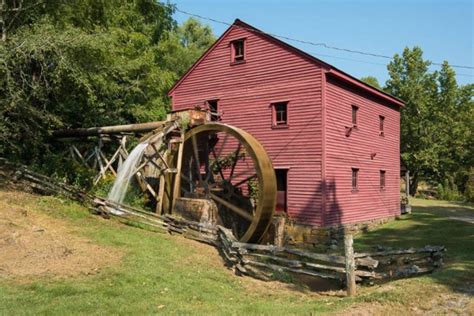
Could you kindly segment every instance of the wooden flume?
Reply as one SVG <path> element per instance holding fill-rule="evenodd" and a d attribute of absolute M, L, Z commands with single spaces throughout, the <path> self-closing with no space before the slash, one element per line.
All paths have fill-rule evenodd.
<path fill-rule="evenodd" d="M 196 199 L 206 199 L 214 202 L 217 208 L 217 223 L 232 230 L 239 241 L 257 243 L 261 240 L 269 226 L 273 215 L 276 199 L 276 179 L 271 161 L 262 145 L 250 134 L 236 127 L 211 121 L 210 112 L 198 110 L 188 110 L 170 114 L 166 121 L 115 126 L 98 127 L 56 131 L 51 134 L 56 138 L 78 138 L 94 136 L 111 139 L 118 136 L 122 142 L 114 153 L 109 160 L 98 145 L 91 156 L 98 161 L 94 164 L 99 172 L 95 180 L 96 184 L 108 171 L 115 175 L 119 166 L 128 153 L 123 144 L 123 133 L 132 133 L 141 137 L 140 141 L 149 144 L 140 164 L 134 173 L 139 187 L 156 201 L 156 213 L 161 214 L 174 214 L 176 201 L 182 197 Z M 75 146 L 70 152 L 79 162 L 91 165 Z"/>

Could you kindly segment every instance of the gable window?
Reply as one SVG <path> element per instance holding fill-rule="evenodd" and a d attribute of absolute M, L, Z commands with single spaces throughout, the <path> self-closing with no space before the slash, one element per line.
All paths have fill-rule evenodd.
<path fill-rule="evenodd" d="M 352 105 L 352 126 L 355 127 L 357 126 L 357 120 L 358 122 L 357 113 L 359 108 L 356 105 Z"/>
<path fill-rule="evenodd" d="M 209 109 L 211 113 L 211 121 L 217 121 L 219 118 L 218 100 L 208 100 L 207 102 Z"/>
<path fill-rule="evenodd" d="M 384 170 L 380 170 L 380 188 L 381 190 L 385 189 L 385 179 L 386 171 Z"/>
<path fill-rule="evenodd" d="M 287 127 L 288 125 L 288 102 L 278 102 L 272 104 L 272 113 L 273 127 Z"/>
<path fill-rule="evenodd" d="M 359 169 L 357 168 L 352 168 L 352 190 L 354 191 L 358 189 L 358 177 Z"/>
<path fill-rule="evenodd" d="M 379 116 L 379 133 L 382 137 L 384 134 L 384 125 L 385 117 L 383 116 Z"/>
<path fill-rule="evenodd" d="M 231 49 L 232 63 L 237 63 L 245 61 L 245 40 L 243 39 L 239 39 L 241 40 L 236 40 L 231 42 Z"/>

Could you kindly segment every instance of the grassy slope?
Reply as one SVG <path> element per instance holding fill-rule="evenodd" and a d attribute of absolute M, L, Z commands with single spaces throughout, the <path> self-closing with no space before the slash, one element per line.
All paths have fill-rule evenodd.
<path fill-rule="evenodd" d="M 356 300 L 334 296 L 320 296 L 297 290 L 289 290 L 280 284 L 259 282 L 246 278 L 239 278 L 224 268 L 220 259 L 212 248 L 185 239 L 148 232 L 89 215 L 81 206 L 51 197 L 36 197 L 25 194 L 25 200 L 16 202 L 23 207 L 63 218 L 77 227 L 77 233 L 90 238 L 100 244 L 115 246 L 127 253 L 121 265 L 109 268 L 96 275 L 59 280 L 39 279 L 30 280 L 0 279 L 0 314 L 116 314 L 182 313 L 187 314 L 304 314 L 336 311 L 365 304 L 390 305 L 397 308 L 420 301 L 416 293 L 426 298 L 427 293 L 454 293 L 466 286 L 466 282 L 473 279 L 474 250 L 472 245 L 473 225 L 439 217 L 447 206 L 417 206 L 413 215 L 387 225 L 356 240 L 356 246 L 360 248 L 376 244 L 400 246 L 434 244 L 445 244 L 449 249 L 446 268 L 441 272 L 420 278 L 392 282 L 388 285 L 360 289 Z M 473 212 L 470 208 L 462 207 L 463 212 Z"/>

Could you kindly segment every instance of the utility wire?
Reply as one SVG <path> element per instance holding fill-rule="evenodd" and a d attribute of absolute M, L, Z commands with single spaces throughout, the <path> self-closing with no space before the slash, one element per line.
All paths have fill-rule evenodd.
<path fill-rule="evenodd" d="M 312 52 L 307 52 L 311 54 L 311 55 L 329 58 L 332 58 L 346 61 L 362 63 L 369 64 L 373 65 L 386 67 L 387 65 L 388 64 L 373 62 L 363 60 L 348 58 L 338 56 L 323 54 Z M 474 75 L 469 74 L 457 73 L 456 71 L 456 76 L 473 77 L 474 77 Z M 431 70 L 430 73 L 432 73 Z"/>
<path fill-rule="evenodd" d="M 248 28 L 243 26 L 235 25 L 235 26 L 248 31 L 253 32 L 257 32 L 265 35 L 269 35 L 278 38 L 299 43 L 304 44 L 321 47 L 334 50 L 363 55 L 393 60 L 393 57 L 385 55 L 374 53 L 332 46 L 325 43 L 318 43 L 310 41 L 302 40 L 297 39 L 281 35 L 269 33 L 253 29 Z M 183 14 L 225 25 L 230 26 L 234 24 L 212 18 L 189 12 L 180 9 L 174 4 L 174 10 Z M 454 68 L 474 69 L 474 67 L 470 66 L 460 65 L 449 65 Z M 432 65 L 442 66 L 444 64 L 440 63 L 431 62 Z M 333 56 L 327 56 L 331 57 L 337 58 Z"/>

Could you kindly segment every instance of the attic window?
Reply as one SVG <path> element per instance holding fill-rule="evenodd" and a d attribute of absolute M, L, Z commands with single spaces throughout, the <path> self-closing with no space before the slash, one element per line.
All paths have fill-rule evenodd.
<path fill-rule="evenodd" d="M 243 39 L 239 39 L 241 40 L 236 40 L 231 42 L 231 46 L 232 52 L 231 50 L 232 59 L 232 63 L 239 63 L 245 61 L 245 40 Z"/>

